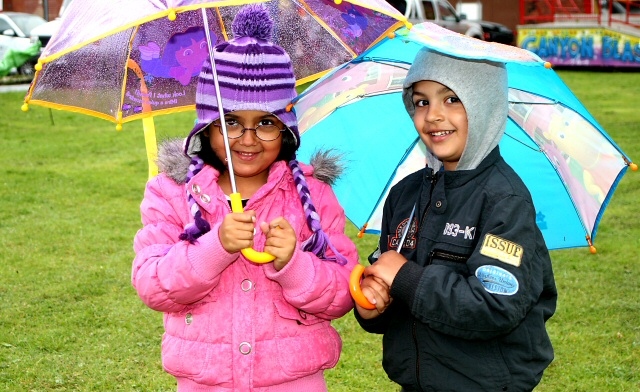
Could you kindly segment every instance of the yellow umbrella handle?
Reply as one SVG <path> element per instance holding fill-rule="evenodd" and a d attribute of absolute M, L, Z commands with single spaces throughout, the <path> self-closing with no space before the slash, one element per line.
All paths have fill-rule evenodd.
<path fill-rule="evenodd" d="M 241 253 L 249 260 L 255 263 L 262 264 L 272 262 L 276 257 L 266 252 L 259 252 L 251 248 L 246 248 L 241 250 Z M 242 213 L 244 210 L 242 205 L 242 201 L 240 193 L 230 193 L 231 207 L 233 212 L 238 213 Z"/>
<path fill-rule="evenodd" d="M 362 291 L 360 286 L 360 282 L 364 272 L 365 267 L 360 264 L 357 264 L 352 271 L 350 277 L 350 292 L 352 297 L 357 304 L 363 308 L 370 310 L 376 309 L 376 306 L 370 303 L 364 295 Z"/>

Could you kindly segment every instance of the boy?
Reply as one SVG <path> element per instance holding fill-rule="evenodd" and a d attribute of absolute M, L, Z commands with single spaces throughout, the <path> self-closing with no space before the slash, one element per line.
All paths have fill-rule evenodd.
<path fill-rule="evenodd" d="M 553 359 L 553 350 L 544 323 L 555 313 L 557 294 L 549 254 L 535 220 L 535 210 L 529 192 L 519 177 L 500 155 L 498 144 L 505 130 L 508 112 L 507 75 L 504 63 L 456 58 L 424 48 L 418 53 L 404 83 L 403 100 L 422 141 L 432 155 L 426 168 L 410 175 L 393 187 L 385 203 L 379 247 L 371 257 L 362 285 L 363 293 L 377 308 L 369 311 L 357 305 L 355 315 L 361 326 L 368 332 L 383 334 L 383 366 L 390 379 L 401 385 L 405 391 L 531 391 L 539 382 L 545 369 Z M 397 240 L 406 225 L 411 225 L 401 251 L 397 252 Z"/>

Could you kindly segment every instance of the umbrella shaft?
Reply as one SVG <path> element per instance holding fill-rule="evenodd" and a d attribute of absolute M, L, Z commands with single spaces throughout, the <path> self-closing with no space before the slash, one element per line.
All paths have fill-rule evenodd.
<path fill-rule="evenodd" d="M 212 69 L 212 73 L 220 117 L 220 121 L 223 137 L 230 181 L 232 193 L 237 193 L 235 178 L 232 161 L 226 124 L 220 91 L 218 77 L 216 69 L 213 51 L 213 46 L 211 41 L 208 18 L 206 14 L 206 9 L 203 7 L 201 8 L 205 33 L 209 50 L 209 56 Z"/>
<path fill-rule="evenodd" d="M 404 244 L 406 237 L 411 226 L 413 217 L 415 213 L 416 208 L 416 204 L 414 204 L 413 208 L 411 213 L 407 224 L 403 230 L 402 236 L 399 244 L 398 245 L 397 252 L 400 253 Z"/>

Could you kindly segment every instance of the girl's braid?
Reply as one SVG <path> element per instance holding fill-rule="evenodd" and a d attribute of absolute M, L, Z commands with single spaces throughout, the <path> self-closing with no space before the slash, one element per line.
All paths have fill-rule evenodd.
<path fill-rule="evenodd" d="M 320 222 L 320 217 L 315 208 L 312 202 L 310 192 L 303 173 L 296 159 L 291 159 L 288 163 L 289 168 L 292 170 L 294 181 L 300 197 L 306 217 L 307 223 L 314 234 L 302 244 L 302 250 L 312 252 L 322 259 L 336 262 L 344 266 L 347 262 L 346 258 L 337 251 L 331 243 L 325 232 L 322 229 Z M 331 248 L 335 256 L 334 258 L 330 258 L 326 257 L 326 249 L 328 245 Z"/>
<path fill-rule="evenodd" d="M 210 224 L 204 219 L 198 205 L 187 188 L 187 196 L 190 213 L 194 218 L 194 222 L 187 225 L 184 232 L 179 235 L 179 240 L 186 240 L 193 244 L 196 240 L 198 238 L 210 230 Z M 190 163 L 186 181 L 187 185 L 193 177 L 201 171 L 204 166 L 204 161 L 197 156 L 194 156 Z"/>

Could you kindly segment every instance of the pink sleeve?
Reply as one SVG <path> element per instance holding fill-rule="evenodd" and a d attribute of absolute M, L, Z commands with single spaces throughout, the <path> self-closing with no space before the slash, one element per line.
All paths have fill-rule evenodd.
<path fill-rule="evenodd" d="M 143 302 L 152 309 L 165 312 L 179 311 L 187 305 L 203 299 L 218 283 L 220 273 L 238 256 L 226 252 L 220 243 L 218 235 L 218 225 L 214 225 L 211 231 L 200 237 L 194 245 L 178 238 L 189 215 L 183 188 L 161 174 L 149 182 L 141 205 L 142 227 L 137 233 L 134 239 L 134 250 L 136 254 L 132 269 L 132 283 Z"/>
<path fill-rule="evenodd" d="M 322 260 L 310 252 L 303 252 L 300 248 L 296 249 L 290 262 L 280 271 L 276 271 L 271 264 L 265 266 L 267 276 L 281 284 L 286 301 L 296 308 L 325 319 L 335 319 L 344 315 L 353 308 L 353 301 L 349 292 L 349 275 L 358 262 L 358 253 L 355 245 L 345 233 L 345 214 L 330 186 L 316 181 L 315 187 L 309 182 L 313 202 L 320 217 L 323 230 L 329 238 L 333 247 L 347 259 L 347 265 L 341 265 L 337 262 Z M 327 253 L 329 257 L 333 257 L 333 253 L 328 246 Z"/>

